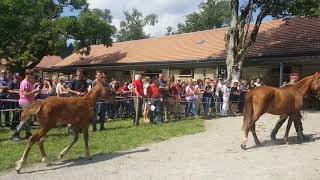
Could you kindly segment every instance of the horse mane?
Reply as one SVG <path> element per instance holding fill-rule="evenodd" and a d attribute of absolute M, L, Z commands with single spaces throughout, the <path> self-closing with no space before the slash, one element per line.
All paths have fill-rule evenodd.
<path fill-rule="evenodd" d="M 94 94 L 95 96 L 100 87 L 103 87 L 98 84 L 92 88 L 91 91 L 90 91 L 83 97 L 87 98 L 92 97 Z"/>
<path fill-rule="evenodd" d="M 313 81 L 316 76 L 316 73 L 315 75 L 311 75 L 304 78 L 296 83 L 291 85 L 291 87 L 295 87 L 299 89 L 300 93 L 304 94 L 304 95 L 309 92 L 311 82 Z M 308 85 L 310 86 L 307 86 Z"/>

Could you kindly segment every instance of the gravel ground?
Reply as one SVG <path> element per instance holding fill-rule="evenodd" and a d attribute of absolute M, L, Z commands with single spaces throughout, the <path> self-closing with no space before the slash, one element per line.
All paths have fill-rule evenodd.
<path fill-rule="evenodd" d="M 209 120 L 205 122 L 207 128 L 207 132 L 175 138 L 160 143 L 148 145 L 135 149 L 129 151 L 93 156 L 93 160 L 89 161 L 84 159 L 79 160 L 55 162 L 53 166 L 45 167 L 41 164 L 22 169 L 22 174 L 17 174 L 13 170 L 0 174 L 0 179 L 60 179 L 105 179 L 126 180 L 131 179 L 148 180 L 159 179 L 163 180 L 170 179 L 202 179 L 215 180 L 220 179 L 269 180 L 273 179 L 290 180 L 320 180 L 320 154 L 318 150 L 320 149 L 320 122 L 318 119 L 320 112 L 308 112 L 303 116 L 307 119 L 303 122 L 304 128 L 304 133 L 311 138 L 310 142 L 302 144 L 296 144 L 296 134 L 292 128 L 289 144 L 283 145 L 278 144 L 281 141 L 271 141 L 269 135 L 278 118 L 277 116 L 269 115 L 263 115 L 257 123 L 257 134 L 264 147 L 255 147 L 251 133 L 249 135 L 248 150 L 244 151 L 240 149 L 242 118 L 241 116 Z M 286 127 L 282 127 L 277 137 L 282 138 Z"/>

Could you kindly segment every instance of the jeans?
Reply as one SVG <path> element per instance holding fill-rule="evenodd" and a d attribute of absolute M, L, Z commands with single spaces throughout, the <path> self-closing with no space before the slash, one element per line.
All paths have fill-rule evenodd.
<path fill-rule="evenodd" d="M 107 103 L 103 102 L 104 103 L 98 103 L 96 106 L 96 111 L 95 116 L 94 116 L 92 121 L 93 127 L 93 129 L 96 129 L 96 123 L 97 117 L 99 117 L 100 129 L 104 128 L 104 124 L 105 120 L 107 107 Z"/>
<path fill-rule="evenodd" d="M 20 123 L 16 130 L 18 132 L 20 132 L 22 128 L 24 128 L 26 133 L 30 133 L 31 131 L 30 123 L 31 123 L 33 119 L 32 118 L 31 116 L 25 123 L 21 122 Z M 27 103 L 23 104 L 19 104 L 23 110 L 27 109 L 31 104 L 32 103 Z"/>
<path fill-rule="evenodd" d="M 190 113 L 190 112 L 196 117 L 197 117 L 197 113 L 195 105 L 195 100 L 193 99 L 191 100 L 187 100 L 185 112 L 185 117 L 188 117 Z"/>
<path fill-rule="evenodd" d="M 204 111 L 204 115 L 207 116 L 209 115 L 209 111 L 211 104 L 212 97 L 204 97 L 205 103 Z"/>
<path fill-rule="evenodd" d="M 136 107 L 137 109 L 138 112 L 137 112 L 135 112 L 135 114 L 136 116 L 136 113 L 137 113 L 138 118 L 136 119 L 134 116 L 133 120 L 133 123 L 136 125 L 140 124 L 139 123 L 139 118 L 142 117 L 142 113 L 144 108 L 143 105 L 143 100 L 144 102 L 143 98 L 139 97 L 134 97 L 134 104 L 135 109 L 136 111 Z M 137 107 L 135 106 L 139 106 Z"/>
<path fill-rule="evenodd" d="M 2 111 L 4 112 L 0 112 L 0 125 L 2 120 L 1 114 L 3 113 L 5 116 L 5 126 L 10 126 L 11 122 L 10 124 L 10 120 L 9 117 L 10 119 L 9 111 Z M 5 110 L 10 108 L 10 106 L 11 102 L 7 102 L 6 100 L 2 101 L 4 102 L 0 102 L 0 106 L 1 110 Z M 7 99 L 7 97 L 5 96 L 1 96 L 0 98 L 2 99 Z"/>
<path fill-rule="evenodd" d="M 154 106 L 155 106 L 155 107 L 154 111 L 151 111 L 151 121 L 154 122 L 161 122 L 161 104 L 160 99 L 150 99 L 151 104 Z"/>
<path fill-rule="evenodd" d="M 222 106 L 221 108 L 222 104 L 222 98 L 221 97 L 217 97 L 216 102 L 216 106 L 215 104 L 216 108 L 216 112 L 217 114 L 221 113 L 221 110 Z"/>

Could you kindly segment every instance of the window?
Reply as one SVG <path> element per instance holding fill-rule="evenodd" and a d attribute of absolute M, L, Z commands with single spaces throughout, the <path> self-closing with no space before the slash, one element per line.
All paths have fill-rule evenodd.
<path fill-rule="evenodd" d="M 193 74 L 193 70 L 191 69 L 181 69 L 179 73 L 179 76 L 192 76 Z"/>

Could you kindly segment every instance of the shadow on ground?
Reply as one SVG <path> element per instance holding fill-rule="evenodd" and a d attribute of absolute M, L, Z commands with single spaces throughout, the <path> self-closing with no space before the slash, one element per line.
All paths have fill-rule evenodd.
<path fill-rule="evenodd" d="M 104 161 L 105 161 L 119 157 L 131 154 L 146 152 L 150 151 L 149 150 L 148 148 L 144 148 L 146 149 L 132 151 L 122 152 L 110 153 L 100 154 L 96 154 L 92 156 L 92 160 L 88 160 L 83 158 L 81 159 L 77 159 L 65 160 L 55 163 L 48 167 L 44 169 L 40 169 L 38 170 L 21 172 L 21 174 L 26 174 L 44 171 L 48 171 L 77 166 L 80 166 L 90 164 L 98 163 Z"/>
<path fill-rule="evenodd" d="M 284 143 L 283 139 L 271 140 L 265 140 L 262 142 L 262 146 L 257 146 L 257 145 L 247 148 L 247 150 L 252 149 L 259 148 L 263 148 L 277 146 L 284 145 L 301 144 L 307 143 L 314 142 L 320 139 L 320 136 L 316 136 L 319 134 L 304 134 L 310 139 L 307 141 L 302 142 L 304 143 L 299 143 L 297 140 L 297 136 L 292 136 L 288 138 L 288 143 Z"/>

